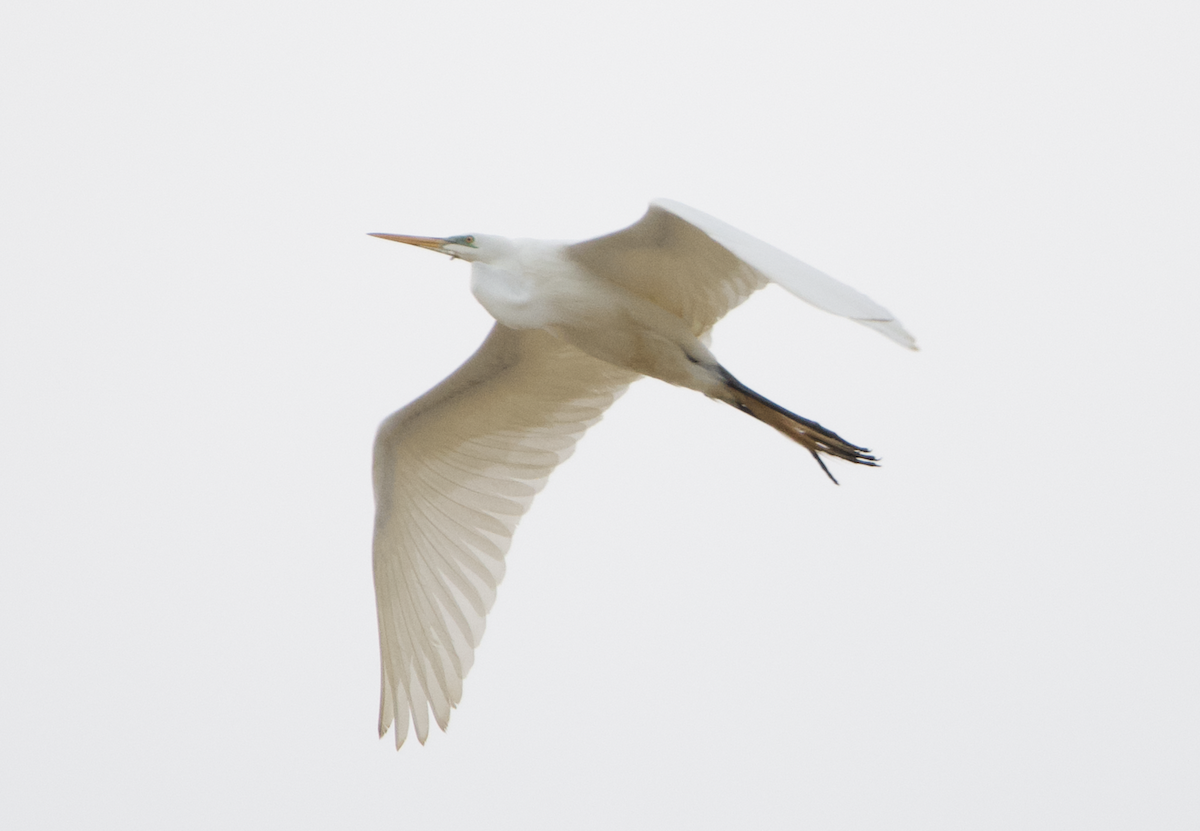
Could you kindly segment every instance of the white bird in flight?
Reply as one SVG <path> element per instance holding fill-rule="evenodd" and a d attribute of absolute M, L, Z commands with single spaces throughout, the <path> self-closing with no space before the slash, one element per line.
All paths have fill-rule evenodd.
<path fill-rule="evenodd" d="M 874 467 L 876 458 L 816 423 L 783 409 L 744 386 L 720 364 L 705 344 L 710 327 L 756 290 L 773 281 L 814 306 L 872 328 L 913 350 L 915 341 L 887 309 L 827 275 L 709 215 L 671 200 L 656 200 L 638 222 L 616 233 L 577 243 L 511 239 L 479 234 L 439 238 L 373 234 L 471 262 L 471 291 L 497 322 L 480 348 L 446 380 L 381 423 L 374 446 L 373 477 L 376 502 L 373 560 L 382 661 L 381 738 L 394 722 L 397 749 L 407 737 L 410 717 L 421 744 L 428 738 L 429 710 L 444 731 L 484 630 L 514 530 L 555 467 L 571 454 L 577 441 L 634 380 L 645 375 L 697 391 L 754 416 L 805 447 L 829 474 L 819 453 Z"/>

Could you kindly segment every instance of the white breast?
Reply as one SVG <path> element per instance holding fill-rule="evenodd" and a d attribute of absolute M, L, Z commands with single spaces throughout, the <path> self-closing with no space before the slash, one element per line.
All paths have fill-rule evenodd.
<path fill-rule="evenodd" d="M 475 297 L 498 322 L 513 329 L 529 329 L 546 328 L 560 322 L 559 318 L 572 303 L 566 298 L 578 291 L 578 267 L 560 256 L 559 245 L 532 245 L 530 241 L 520 248 L 520 255 L 490 263 L 477 261 L 472 264 L 471 289 Z"/>
<path fill-rule="evenodd" d="M 500 323 L 514 329 L 535 329 L 545 327 L 544 312 L 540 307 L 534 285 L 526 276 L 492 265 L 477 262 L 472 265 L 471 280 L 471 291 L 483 307 Z"/>

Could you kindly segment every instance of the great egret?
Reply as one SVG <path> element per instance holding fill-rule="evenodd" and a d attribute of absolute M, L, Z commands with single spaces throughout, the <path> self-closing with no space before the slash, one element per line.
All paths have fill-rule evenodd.
<path fill-rule="evenodd" d="M 436 238 L 373 234 L 471 262 L 471 292 L 497 321 L 482 346 L 450 377 L 382 422 L 375 442 L 373 472 L 376 507 L 373 558 L 382 661 L 381 738 L 395 720 L 397 749 L 407 737 L 410 715 L 419 741 L 426 742 L 430 709 L 443 731 L 458 702 L 490 609 L 515 527 L 555 467 L 571 454 L 577 441 L 634 379 L 646 375 L 698 391 L 752 415 L 805 447 L 827 472 L 821 453 L 859 464 L 875 466 L 876 458 L 816 423 L 793 414 L 745 387 L 719 363 L 702 340 L 721 317 L 771 280 L 823 310 L 855 320 L 914 350 L 914 340 L 886 308 L 787 254 L 708 215 L 674 201 L 657 200 L 640 220 L 624 230 L 580 243 L 509 239 L 481 234 Z"/>

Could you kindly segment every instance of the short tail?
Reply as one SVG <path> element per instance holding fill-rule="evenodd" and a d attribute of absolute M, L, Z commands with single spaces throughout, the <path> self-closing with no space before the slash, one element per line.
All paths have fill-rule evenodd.
<path fill-rule="evenodd" d="M 817 423 L 802 417 L 781 407 L 745 386 L 727 372 L 722 370 L 726 396 L 716 396 L 729 404 L 765 423 L 806 448 L 833 482 L 838 485 L 836 478 L 830 472 L 819 454 L 823 453 L 857 464 L 877 467 L 878 460 L 865 448 L 854 445 Z"/>

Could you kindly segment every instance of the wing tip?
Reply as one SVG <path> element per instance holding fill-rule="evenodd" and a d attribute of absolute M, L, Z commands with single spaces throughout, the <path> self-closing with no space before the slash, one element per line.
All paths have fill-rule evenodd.
<path fill-rule="evenodd" d="M 915 338 L 894 318 L 852 318 L 857 322 L 879 332 L 901 346 L 912 351 L 920 351 Z"/>
<path fill-rule="evenodd" d="M 428 721 L 428 703 L 422 718 L 417 712 L 401 711 L 397 707 L 394 713 L 388 710 L 381 710 L 378 726 L 378 737 L 383 740 L 391 729 L 394 734 L 395 747 L 398 752 L 407 740 L 411 727 L 420 745 L 425 745 L 430 733 Z M 451 703 L 444 714 L 435 710 L 433 714 L 435 722 L 442 732 L 448 732 L 450 713 L 456 706 Z"/>

